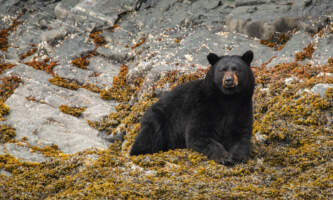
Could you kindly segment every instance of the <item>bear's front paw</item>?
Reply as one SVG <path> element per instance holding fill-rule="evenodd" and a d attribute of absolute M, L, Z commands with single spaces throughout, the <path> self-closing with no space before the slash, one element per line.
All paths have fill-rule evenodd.
<path fill-rule="evenodd" d="M 232 161 L 234 164 L 243 163 L 247 162 L 248 158 L 247 154 L 233 153 L 231 157 Z"/>
<path fill-rule="evenodd" d="M 233 160 L 232 159 L 231 155 L 228 153 L 226 152 L 221 155 L 217 155 L 213 156 L 212 157 L 211 160 L 212 158 L 215 162 L 225 165 L 230 165 L 230 162 L 231 164 Z"/>

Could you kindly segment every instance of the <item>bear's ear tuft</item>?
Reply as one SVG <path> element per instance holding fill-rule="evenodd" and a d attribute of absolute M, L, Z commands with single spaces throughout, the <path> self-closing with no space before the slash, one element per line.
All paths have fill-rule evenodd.
<path fill-rule="evenodd" d="M 220 59 L 220 57 L 213 53 L 209 53 L 207 56 L 207 58 L 210 64 L 213 65 Z"/>
<path fill-rule="evenodd" d="M 249 66 L 253 59 L 253 52 L 250 50 L 248 51 L 243 54 L 241 58 L 243 59 L 241 60 L 244 60 Z"/>

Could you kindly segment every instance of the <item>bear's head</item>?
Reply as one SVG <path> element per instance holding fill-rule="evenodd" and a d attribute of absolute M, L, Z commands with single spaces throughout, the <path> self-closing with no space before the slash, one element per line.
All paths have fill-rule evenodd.
<path fill-rule="evenodd" d="M 253 57 L 253 51 L 247 51 L 241 56 L 236 55 L 218 56 L 214 53 L 210 53 L 207 57 L 208 60 L 211 65 L 211 69 L 208 71 L 206 79 L 215 85 L 225 95 L 231 95 L 241 93 L 245 94 L 250 92 L 251 97 L 253 92 L 254 86 L 254 79 L 252 71 L 250 67 Z"/>

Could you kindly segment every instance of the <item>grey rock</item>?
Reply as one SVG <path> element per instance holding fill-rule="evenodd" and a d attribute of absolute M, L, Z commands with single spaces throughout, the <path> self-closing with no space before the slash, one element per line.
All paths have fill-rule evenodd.
<path fill-rule="evenodd" d="M 304 48 L 312 42 L 314 42 L 312 37 L 308 33 L 302 32 L 298 32 L 294 35 L 293 35 L 291 39 L 290 39 L 282 50 L 274 52 L 273 56 L 277 56 L 268 65 L 267 63 L 267 67 L 273 67 L 278 64 L 283 63 L 294 62 L 295 60 L 295 53 L 303 51 Z"/>
<path fill-rule="evenodd" d="M 320 65 L 327 64 L 329 58 L 333 57 L 333 53 L 332 49 L 333 43 L 333 35 L 331 34 L 325 34 L 322 38 L 318 38 L 318 41 L 316 45 L 316 49 L 312 56 L 312 60 L 314 64 L 318 64 Z"/>
<path fill-rule="evenodd" d="M 315 93 L 316 94 L 320 94 L 321 97 L 325 97 L 325 92 L 328 90 L 326 89 L 333 88 L 333 84 L 317 84 L 311 88 L 311 92 Z"/>
<path fill-rule="evenodd" d="M 6 148 L 8 153 L 17 158 L 22 159 L 25 161 L 34 162 L 43 162 L 48 160 L 48 159 L 44 157 L 41 153 L 37 153 L 37 152 L 32 153 L 30 148 L 25 147 L 12 143 L 9 143 L 5 144 L 5 148 Z"/>
<path fill-rule="evenodd" d="M 7 71 L 3 76 L 10 75 L 16 75 L 22 78 L 24 83 L 19 87 L 15 91 L 5 103 L 10 107 L 11 111 L 7 118 L 7 122 L 16 128 L 17 139 L 28 138 L 28 142 L 33 145 L 49 145 L 56 144 L 60 149 L 66 153 L 74 153 L 89 148 L 107 148 L 107 144 L 101 138 L 97 137 L 98 131 L 88 126 L 86 119 L 95 119 L 99 117 L 100 113 L 88 113 L 83 115 L 83 118 L 77 118 L 60 112 L 59 107 L 62 104 L 84 107 L 90 109 L 98 104 L 103 106 L 104 110 L 104 114 L 114 110 L 114 104 L 105 102 L 98 97 L 98 94 L 93 94 L 84 89 L 79 89 L 78 91 L 74 91 L 52 85 L 47 80 L 51 77 L 44 72 L 36 70 L 30 67 L 21 64 Z M 31 97 L 35 100 L 29 100 L 25 97 Z"/>
<path fill-rule="evenodd" d="M 236 7 L 247 6 L 251 6 L 264 4 L 268 2 L 267 0 L 236 0 L 235 5 Z"/>
<path fill-rule="evenodd" d="M 0 144 L 0 155 L 6 154 L 4 152 L 4 148 L 2 144 Z"/>
<path fill-rule="evenodd" d="M 2 175 L 8 177 L 12 176 L 13 175 L 9 172 L 5 170 L 1 169 L 0 170 L 0 175 Z"/>
<path fill-rule="evenodd" d="M 95 48 L 94 44 L 91 43 L 86 41 L 86 36 L 73 34 L 73 35 L 68 36 L 61 44 L 56 45 L 51 55 L 62 64 L 67 64 L 71 63 L 71 60 L 77 57 L 79 57 L 90 52 L 94 50 Z"/>
<path fill-rule="evenodd" d="M 28 101 L 19 93 L 25 93 L 24 86 L 17 89 L 13 95 L 5 103 L 11 108 L 11 112 L 7 118 L 8 123 L 14 124 L 13 127 L 16 128 L 17 139 L 22 139 L 23 137 L 27 137 L 30 144 L 35 145 L 56 145 L 65 153 L 75 153 L 90 148 L 107 148 L 107 145 L 97 136 L 98 131 L 88 126 L 87 121 L 65 114 L 61 113 L 57 107 L 56 108 L 47 104 Z"/>
<path fill-rule="evenodd" d="M 54 40 L 63 38 L 67 33 L 67 30 L 63 28 L 58 28 L 60 29 L 57 29 L 46 31 L 41 34 L 41 39 L 42 41 L 46 41 L 52 43 Z"/>
<path fill-rule="evenodd" d="M 1 5 L 0 9 L 0 13 L 7 13 L 21 1 L 19 0 L 14 0 L 10 1 L 4 0 L 0 0 L 0 5 Z"/>
<path fill-rule="evenodd" d="M 260 8 L 256 9 L 255 12 L 248 12 L 248 10 L 254 8 L 250 6 L 244 6 L 235 8 L 227 17 L 226 23 L 229 31 L 234 31 L 246 34 L 252 37 L 256 37 L 262 39 L 267 39 L 275 32 L 287 32 L 295 29 L 300 30 L 307 30 L 311 32 L 315 31 L 329 22 L 327 19 L 319 16 L 331 15 L 333 8 L 331 1 L 326 0 L 322 0 L 312 4 L 307 3 L 307 8 L 302 0 L 302 3 L 290 4 L 286 1 L 281 1 L 277 4 L 273 3 L 260 5 Z"/>
<path fill-rule="evenodd" d="M 119 63 L 126 63 L 134 59 L 134 55 L 133 54 L 130 50 L 129 48 L 126 48 L 122 46 L 113 46 L 113 45 L 107 48 L 103 47 L 101 47 L 97 48 L 97 53 L 104 56 L 105 57 L 115 61 Z"/>
<path fill-rule="evenodd" d="M 71 0 L 58 3 L 54 11 L 58 19 L 65 20 L 69 20 L 75 23 L 84 23 L 89 22 L 87 23 L 93 22 L 99 25 L 107 24 L 110 26 L 114 25 L 117 20 L 119 15 L 135 9 L 136 4 L 136 0 L 127 0 L 123 1 L 117 0 L 109 1 L 105 0 L 97 1 L 72 0 Z"/>

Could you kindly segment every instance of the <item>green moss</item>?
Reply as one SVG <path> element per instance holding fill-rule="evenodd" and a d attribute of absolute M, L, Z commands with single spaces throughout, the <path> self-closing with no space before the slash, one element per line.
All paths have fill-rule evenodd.
<path fill-rule="evenodd" d="M 71 115 L 76 117 L 80 117 L 82 113 L 86 110 L 86 108 L 80 107 L 73 107 L 65 105 L 61 105 L 59 108 L 62 113 L 63 111 L 63 113 Z"/>
<path fill-rule="evenodd" d="M 3 125 L 0 125 L 0 143 L 5 143 L 9 141 L 14 138 L 15 138 L 16 134 L 16 130 L 10 126 L 5 124 L 1 124 Z"/>

